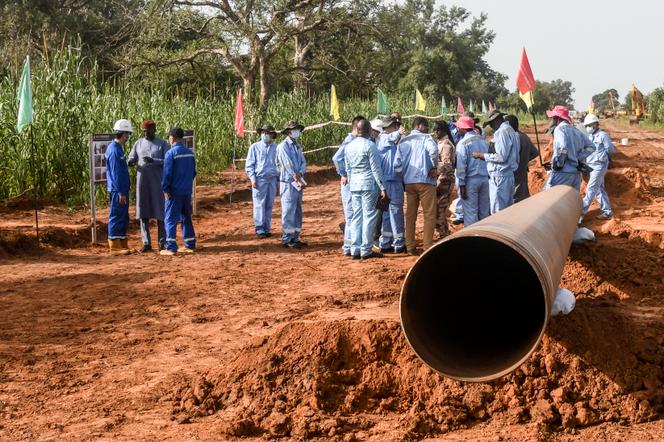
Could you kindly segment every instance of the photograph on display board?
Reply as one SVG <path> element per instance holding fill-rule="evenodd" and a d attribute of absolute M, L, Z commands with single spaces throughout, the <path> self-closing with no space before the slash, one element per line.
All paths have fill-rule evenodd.
<path fill-rule="evenodd" d="M 109 134 L 95 134 L 91 136 L 90 144 L 91 166 L 91 173 L 95 184 L 101 184 L 106 182 L 106 162 L 105 153 L 109 143 L 113 140 L 113 136 Z"/>

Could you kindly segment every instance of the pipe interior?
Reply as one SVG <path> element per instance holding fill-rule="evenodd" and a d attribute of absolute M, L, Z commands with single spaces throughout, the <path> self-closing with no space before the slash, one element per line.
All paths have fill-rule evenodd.
<path fill-rule="evenodd" d="M 402 302 L 402 323 L 409 341 L 420 357 L 431 367 L 448 376 L 467 379 L 491 377 L 517 364 L 536 345 L 546 320 L 545 294 L 536 272 L 522 255 L 501 241 L 483 237 L 458 237 L 440 244 L 419 259 L 406 282 Z"/>

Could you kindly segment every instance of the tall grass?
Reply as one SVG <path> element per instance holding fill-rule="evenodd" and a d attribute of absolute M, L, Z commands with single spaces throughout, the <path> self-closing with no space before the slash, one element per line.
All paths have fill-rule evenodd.
<path fill-rule="evenodd" d="M 174 125 L 196 131 L 198 171 L 203 182 L 221 180 L 221 171 L 231 164 L 235 146 L 237 158 L 243 157 L 256 136 L 248 133 L 244 139 L 236 139 L 233 132 L 234 110 L 234 94 L 231 90 L 214 97 L 207 93 L 191 97 L 180 96 L 179 91 L 144 90 L 122 82 L 112 84 L 99 82 L 95 62 L 85 59 L 77 47 L 71 46 L 32 66 L 32 79 L 35 111 L 34 132 L 37 154 L 37 183 L 43 198 L 64 202 L 72 206 L 86 204 L 88 195 L 88 134 L 110 132 L 114 121 L 120 118 L 130 118 L 136 130 L 126 149 L 140 136 L 139 123 L 146 118 L 156 120 L 159 133 L 164 134 Z M 32 188 L 34 184 L 30 171 L 30 140 L 29 129 L 19 136 L 16 126 L 18 71 L 8 68 L 0 79 L 0 200 L 14 197 Z M 248 129 L 268 122 L 281 129 L 290 118 L 309 125 L 329 120 L 329 97 L 311 97 L 297 93 L 281 93 L 273 97 L 267 110 L 262 112 L 250 104 L 245 106 L 245 124 Z M 322 128 L 305 132 L 301 140 L 305 150 L 339 143 L 350 129 L 346 126 L 330 125 Z M 341 121 L 349 121 L 358 113 L 372 118 L 376 113 L 375 100 L 361 97 L 341 97 Z M 390 109 L 406 114 L 419 113 L 414 110 L 414 96 L 389 94 Z M 333 154 L 333 150 L 324 150 L 307 156 L 308 161 L 313 163 L 328 162 Z M 431 96 L 426 114 L 440 115 L 439 101 Z M 103 185 L 97 191 L 103 193 Z"/>

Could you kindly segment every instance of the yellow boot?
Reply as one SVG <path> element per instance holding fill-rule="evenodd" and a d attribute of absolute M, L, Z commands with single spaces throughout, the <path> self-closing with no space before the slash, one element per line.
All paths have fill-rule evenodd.
<path fill-rule="evenodd" d="M 123 248 L 122 245 L 121 240 L 110 240 L 109 238 L 108 242 L 109 246 L 109 252 L 110 254 L 115 256 L 122 255 L 127 255 L 130 253 L 128 249 Z"/>

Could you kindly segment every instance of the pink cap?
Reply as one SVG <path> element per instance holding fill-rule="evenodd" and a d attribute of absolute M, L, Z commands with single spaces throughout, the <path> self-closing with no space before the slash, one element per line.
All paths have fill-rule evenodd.
<path fill-rule="evenodd" d="M 557 105 L 550 111 L 546 111 L 547 117 L 551 118 L 554 117 L 558 117 L 563 119 L 571 123 L 571 119 L 569 115 L 569 111 L 567 107 L 561 105 Z"/>
<path fill-rule="evenodd" d="M 475 122 L 473 118 L 471 117 L 461 117 L 454 125 L 458 128 L 471 130 L 475 128 Z"/>

